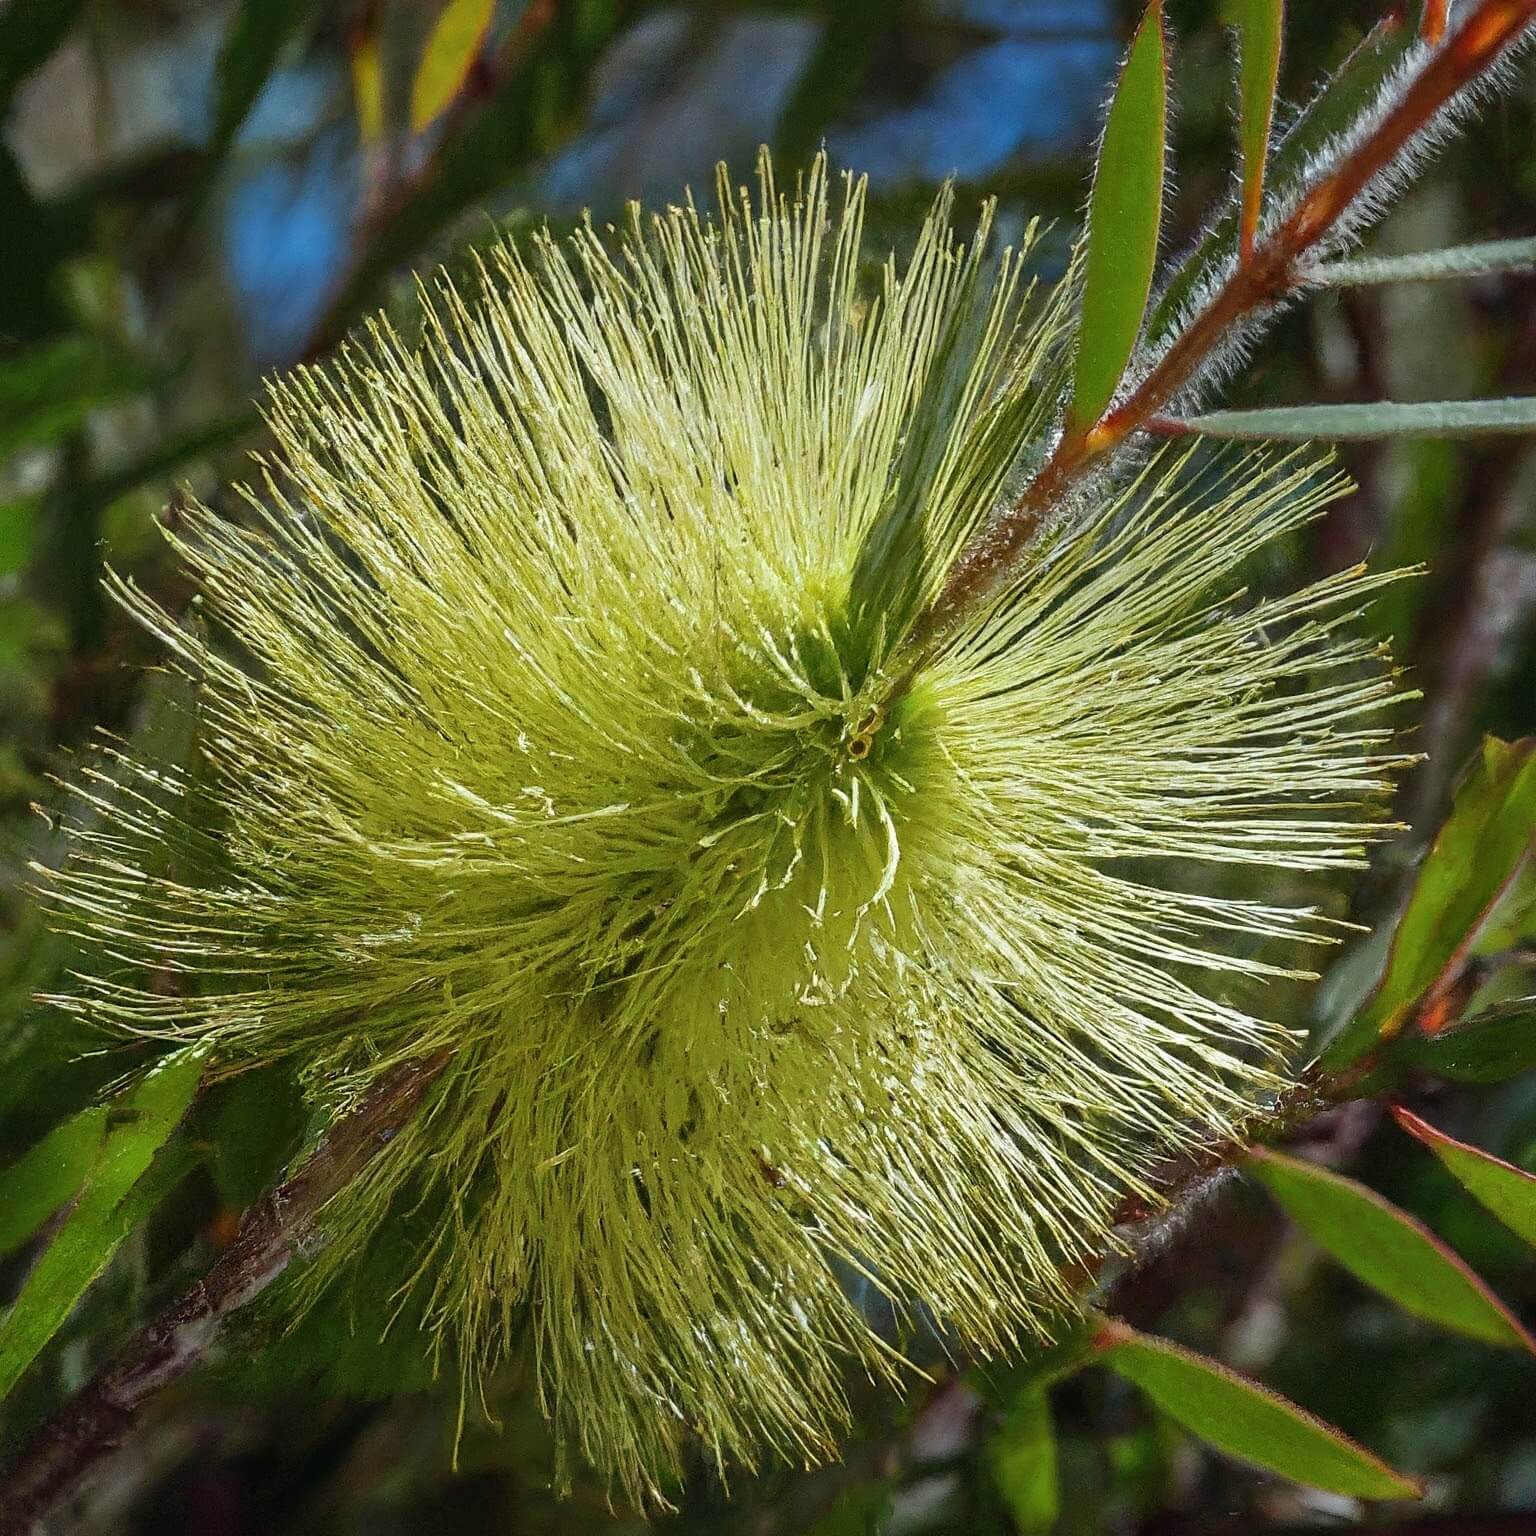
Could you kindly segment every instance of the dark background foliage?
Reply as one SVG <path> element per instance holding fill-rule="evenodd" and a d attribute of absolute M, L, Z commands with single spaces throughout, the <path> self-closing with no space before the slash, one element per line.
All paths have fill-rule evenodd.
<path fill-rule="evenodd" d="M 98 578 L 108 562 L 175 605 L 190 594 L 155 533 L 185 482 L 215 501 L 262 431 L 249 403 L 264 372 L 323 354 L 372 305 L 411 309 L 409 277 L 513 224 L 676 196 L 723 157 L 744 174 L 760 141 L 793 165 L 824 141 L 838 161 L 872 173 L 879 235 L 899 244 L 943 175 L 1001 200 L 1005 231 L 1037 211 L 1072 223 L 1082 208 L 1094 126 L 1131 16 L 1116 0 L 832 0 L 730 5 L 541 0 L 497 4 L 489 35 L 433 124 L 410 130 L 412 83 L 437 0 L 196 4 L 193 0 L 14 0 L 0 9 L 0 1125 L 3 1163 L 124 1066 L 31 999 L 72 963 L 27 900 L 25 862 L 53 855 L 49 779 L 94 732 L 172 736 L 148 645 L 104 599 Z M 1054 1453 L 1028 1367 L 945 1369 L 901 1402 L 854 1385 L 860 1425 L 840 1466 L 735 1478 L 731 1498 L 702 1467 L 659 1530 L 754 1533 L 1091 1532 L 1242 1532 L 1400 1521 L 1427 1533 L 1536 1530 L 1536 1361 L 1438 1333 L 1394 1310 L 1334 1267 L 1251 1186 L 1233 1178 L 1115 1299 L 1125 1316 L 1263 1378 L 1429 1483 L 1425 1503 L 1379 1514 L 1245 1470 L 1196 1446 L 1105 1371 L 1077 1375 L 1052 1394 Z M 197 1533 L 582 1532 L 647 1530 L 582 1479 L 564 1503 L 550 1493 L 551 1450 L 521 1361 L 496 1384 L 497 1430 L 471 1414 L 453 1467 L 457 1387 L 433 1380 L 408 1309 L 378 1342 L 398 1255 L 382 1243 L 355 1285 L 283 1333 L 279 1305 L 257 1309 L 219 1365 L 175 1391 L 78 1515 L 78 1530 Z M 1412 722 L 1429 761 L 1404 786 L 1400 813 L 1415 829 L 1362 883 L 1357 907 L 1374 920 L 1400 900 L 1407 865 L 1443 812 L 1457 765 L 1484 730 L 1515 738 L 1536 729 L 1531 450 L 1513 441 L 1352 446 L 1343 457 L 1361 487 L 1260 577 L 1283 585 L 1361 559 L 1428 567 L 1372 612 L 1425 693 Z M 1504 276 L 1464 284 L 1360 290 L 1314 302 L 1284 320 L 1235 391 L 1242 403 L 1536 393 L 1536 277 Z M 182 1156 L 155 1172 L 170 1192 L 0 1412 L 0 1436 L 10 1445 L 219 1247 L 307 1130 L 290 1082 L 271 1070 L 222 1085 L 200 1100 Z M 1387 251 L 1529 232 L 1536 226 L 1536 113 L 1527 81 L 1453 144 L 1374 238 Z M 1536 1315 L 1536 1263 L 1366 1101 L 1331 1114 L 1307 1133 L 1307 1149 L 1427 1218 L 1527 1319 Z M 1168 221 L 1176 250 L 1232 179 L 1231 62 L 1214 3 L 1174 3 L 1177 184 Z M 1536 1168 L 1536 1078 L 1419 1096 L 1439 1123 L 1519 1165 Z M 1385 7 L 1299 0 L 1291 6 L 1281 96 L 1294 102 Z M 29 1255 L 0 1261 L 0 1300 L 14 1291 Z"/>

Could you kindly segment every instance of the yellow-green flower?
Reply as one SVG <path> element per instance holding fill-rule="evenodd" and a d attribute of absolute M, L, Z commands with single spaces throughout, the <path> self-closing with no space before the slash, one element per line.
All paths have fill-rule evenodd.
<path fill-rule="evenodd" d="M 692 1435 L 720 1460 L 823 1456 L 843 1421 L 842 1370 L 899 1366 L 843 1287 L 849 1269 L 985 1350 L 1047 1325 L 1068 1301 L 1062 1268 L 1103 1246 L 1112 1209 L 1170 1151 L 1232 1128 L 1270 1086 L 1289 1037 L 1239 1001 L 1303 958 L 1270 952 L 1323 934 L 1320 918 L 1274 898 L 1274 873 L 1356 862 L 1385 767 L 1387 671 L 1347 623 L 1376 580 L 1352 570 L 1279 601 L 1244 601 L 1235 572 L 1341 490 L 1307 458 L 1156 456 L 1130 484 L 1067 508 L 1029 567 L 899 688 L 902 642 L 952 560 L 1046 445 L 1059 402 L 1065 306 L 1024 291 L 1019 260 L 957 246 L 941 204 L 907 262 L 864 281 L 860 185 L 830 186 L 820 165 L 793 197 L 723 193 L 721 210 L 636 219 L 613 256 L 594 233 L 495 252 L 474 305 L 441 286 L 418 344 L 376 324 L 361 347 L 276 385 L 270 413 L 280 450 L 238 522 L 195 508 L 173 539 L 201 583 L 203 622 L 187 629 L 128 586 L 121 595 L 195 676 L 217 831 L 193 834 L 173 874 L 149 874 L 142 854 L 186 816 L 151 763 L 53 883 L 56 906 L 121 963 L 82 981 L 73 1005 L 111 1027 L 215 1042 L 229 1063 L 297 1057 L 317 1100 L 342 1105 L 402 1059 L 451 1052 L 431 1099 L 332 1212 L 341 1260 L 407 1201 L 445 1211 L 420 1260 L 434 1325 L 456 1343 L 472 1384 L 527 1319 L 548 1407 L 573 1443 L 633 1492 L 658 1492 Z M 1250 866 L 1243 898 L 1201 866 Z"/>

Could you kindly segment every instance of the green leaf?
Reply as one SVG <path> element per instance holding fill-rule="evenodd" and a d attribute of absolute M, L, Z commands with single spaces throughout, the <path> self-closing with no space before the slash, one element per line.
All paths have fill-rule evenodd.
<path fill-rule="evenodd" d="M 30 558 L 35 543 L 42 500 L 41 495 L 33 494 L 0 503 L 0 577 L 22 569 Z"/>
<path fill-rule="evenodd" d="M 1412 1037 L 1393 1047 L 1392 1065 L 1411 1067 L 1449 1081 L 1469 1083 L 1498 1083 L 1536 1067 L 1536 998 L 1520 998 L 1495 1005 L 1471 1019 L 1432 1035 Z"/>
<path fill-rule="evenodd" d="M 843 0 L 828 9 L 820 31 L 820 41 L 799 76 L 779 116 L 775 132 L 775 152 L 788 164 L 804 164 L 815 154 L 830 125 L 854 108 L 893 16 L 888 0 Z"/>
<path fill-rule="evenodd" d="M 350 48 L 350 62 L 354 108 L 359 140 L 366 146 L 374 143 L 383 135 L 385 123 L 383 70 L 379 40 L 375 33 L 370 32 L 357 38 Z"/>
<path fill-rule="evenodd" d="M 1393 937 L 1382 980 L 1363 1008 L 1327 1045 L 1319 1060 L 1329 1072 L 1352 1065 L 1380 1042 L 1398 1037 L 1430 989 L 1454 981 L 1483 928 L 1495 915 L 1504 895 L 1516 881 L 1536 834 L 1536 740 L 1505 743 L 1490 736 L 1458 792 L 1451 811 L 1427 855 Z"/>
<path fill-rule="evenodd" d="M 1021 1536 L 1052 1529 L 1060 1514 L 1060 1492 L 1055 1435 L 1047 1390 L 1035 1384 L 1017 1394 L 1001 1426 L 988 1442 L 987 1451 L 993 1477 Z"/>
<path fill-rule="evenodd" d="M 1536 433 L 1536 400 L 1536 396 L 1474 401 L 1406 402 L 1387 401 L 1219 411 L 1191 417 L 1162 420 L 1158 428 L 1169 435 L 1197 434 L 1217 438 L 1263 441 L 1362 440 L 1403 437 L 1460 437 Z"/>
<path fill-rule="evenodd" d="M 147 371 L 126 356 L 86 336 L 68 336 L 8 356 L 0 364 L 0 457 L 27 445 L 50 441 L 74 429 L 96 406 L 142 392 L 152 381 Z"/>
<path fill-rule="evenodd" d="M 289 39 L 312 9 L 302 0 L 242 0 L 218 57 L 215 123 L 209 146 L 210 164 L 218 164 L 233 143 Z"/>
<path fill-rule="evenodd" d="M 108 1130 L 80 1197 L 63 1226 L 32 1268 L 15 1303 L 0 1321 L 0 1398 L 8 1393 L 29 1364 L 66 1319 L 83 1292 L 97 1278 L 130 1231 L 124 1208 L 139 1214 L 127 1199 L 188 1108 L 203 1070 L 204 1052 L 198 1047 L 178 1051 L 155 1064 L 121 1100 L 108 1107 Z"/>
<path fill-rule="evenodd" d="M 1161 0 L 1151 0 L 1131 45 L 1108 114 L 1100 147 L 1089 209 L 1082 309 L 1074 369 L 1073 397 L 1067 420 L 1074 430 L 1085 431 L 1101 418 L 1122 378 L 1141 331 L 1155 264 L 1162 209 L 1167 117 L 1166 44 Z"/>
<path fill-rule="evenodd" d="M 1215 1362 L 1164 1340 L 1143 1335 L 1116 1321 L 1106 1321 L 1099 1336 L 1103 1363 L 1146 1393 L 1164 1413 L 1202 1440 L 1232 1456 L 1302 1484 L 1353 1497 L 1382 1500 L 1420 1497 L 1422 1490 L 1415 1481 L 1399 1473 L 1334 1428 L 1275 1393 Z"/>
<path fill-rule="evenodd" d="M 515 168 L 549 145 L 550 135 L 574 109 L 590 70 L 618 27 L 619 9 L 564 5 L 550 9 L 548 23 L 530 32 L 519 62 L 497 84 L 491 95 L 435 152 L 433 175 L 420 179 L 385 216 L 333 302 L 311 349 L 317 352 L 340 340 L 350 322 L 375 300 L 377 289 L 455 217 L 509 180 Z"/>
<path fill-rule="evenodd" d="M 1230 11 L 1239 31 L 1239 135 L 1242 163 L 1240 242 L 1244 256 L 1250 255 L 1256 240 L 1262 206 L 1266 167 L 1273 121 L 1284 23 L 1284 0 L 1231 0 Z"/>
<path fill-rule="evenodd" d="M 494 0 L 447 0 L 428 38 L 412 84 L 410 111 L 412 132 L 421 132 L 454 101 L 479 55 L 494 9 Z"/>
<path fill-rule="evenodd" d="M 221 1197 L 230 1206 L 240 1211 L 256 1202 L 299 1151 L 307 1126 L 307 1113 L 291 1062 L 277 1062 L 248 1071 L 215 1086 L 199 1106 L 196 1127 L 207 1127 L 210 1170 Z"/>
<path fill-rule="evenodd" d="M 108 1113 L 104 1106 L 93 1106 L 59 1124 L 0 1175 L 0 1253 L 8 1252 L 27 1240 L 77 1193 L 91 1168 L 101 1146 Z"/>
<path fill-rule="evenodd" d="M 409 1209 L 396 1208 L 349 1264 L 346 1285 L 329 1285 L 316 1295 L 306 1289 L 306 1278 L 291 1267 L 243 1317 L 239 1325 L 245 1347 L 232 1347 L 217 1376 L 230 1390 L 249 1400 L 280 1394 L 302 1380 L 326 1394 L 361 1401 L 383 1401 L 428 1388 L 438 1376 L 438 1364 L 429 1341 L 433 1277 L 422 1270 L 421 1257 L 445 1213 L 439 1200 Z"/>
<path fill-rule="evenodd" d="M 1325 1169 L 1263 1148 L 1248 1155 L 1247 1166 L 1299 1226 L 1355 1277 L 1416 1317 L 1490 1344 L 1536 1352 L 1536 1342 L 1465 1262 L 1418 1220 L 1359 1183 Z"/>
<path fill-rule="evenodd" d="M 1440 250 L 1385 257 L 1368 257 L 1318 264 L 1303 270 L 1302 281 L 1313 286 L 1361 286 L 1416 281 L 1437 281 L 1536 270 L 1536 237 L 1448 247 Z"/>
<path fill-rule="evenodd" d="M 1443 1133 L 1399 1105 L 1391 1108 L 1398 1125 L 1427 1146 L 1465 1189 L 1526 1242 L 1536 1247 L 1536 1176 Z"/>

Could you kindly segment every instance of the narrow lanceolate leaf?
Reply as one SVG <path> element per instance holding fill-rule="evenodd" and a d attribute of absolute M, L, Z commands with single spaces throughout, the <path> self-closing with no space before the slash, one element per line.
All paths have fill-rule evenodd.
<path fill-rule="evenodd" d="M 1240 228 L 1240 253 L 1245 261 L 1253 254 L 1261 214 L 1269 143 L 1272 129 L 1284 20 L 1284 0 L 1233 0 L 1230 9 L 1239 34 L 1239 130 L 1242 164 L 1242 186 Z"/>
<path fill-rule="evenodd" d="M 1361 286 L 1416 281 L 1433 281 L 1468 278 L 1536 269 L 1536 238 L 1524 238 L 1451 247 L 1439 250 L 1384 257 L 1368 257 L 1324 263 L 1307 268 L 1301 279 L 1310 286 Z"/>
<path fill-rule="evenodd" d="M 1388 401 L 1222 411 L 1159 422 L 1155 429 L 1170 435 L 1197 434 L 1213 437 L 1259 441 L 1368 440 L 1398 437 L 1432 437 L 1455 438 L 1495 435 L 1519 435 L 1536 432 L 1536 397 L 1515 397 L 1483 401 L 1403 402 Z"/>
<path fill-rule="evenodd" d="M 1415 1498 L 1423 1491 L 1413 1479 L 1399 1473 L 1340 1432 L 1283 1397 L 1213 1361 L 1164 1340 L 1143 1335 L 1116 1321 L 1105 1323 L 1100 1335 L 1103 1363 L 1142 1390 L 1167 1415 L 1191 1433 L 1225 1453 L 1296 1482 L 1346 1496 L 1379 1500 Z"/>
<path fill-rule="evenodd" d="M 1140 335 L 1154 268 L 1160 224 L 1165 162 L 1167 102 L 1165 31 L 1161 0 L 1152 0 L 1133 39 L 1108 115 L 1100 147 L 1089 210 L 1082 310 L 1069 423 L 1075 430 L 1086 431 L 1102 416 L 1119 384 Z"/>
<path fill-rule="evenodd" d="M 77 1193 L 96 1159 L 105 1130 L 107 1111 L 103 1106 L 92 1107 L 57 1126 L 0 1175 L 0 1255 L 15 1248 L 28 1239 Z"/>
<path fill-rule="evenodd" d="M 1486 1343 L 1536 1352 L 1536 1343 L 1477 1275 L 1454 1252 L 1418 1220 L 1359 1183 L 1325 1169 L 1260 1148 L 1249 1154 L 1247 1166 L 1298 1224 L 1347 1270 L 1410 1314 Z"/>
<path fill-rule="evenodd" d="M 1499 1003 L 1460 1024 L 1432 1035 L 1405 1040 L 1392 1051 L 1392 1065 L 1413 1068 L 1449 1081 L 1469 1083 L 1497 1083 L 1536 1068 L 1536 996 Z"/>
<path fill-rule="evenodd" d="M 412 84 L 411 101 L 411 128 L 419 133 L 446 109 L 459 93 L 482 48 L 494 8 L 494 0 L 447 0 L 428 38 Z"/>
<path fill-rule="evenodd" d="M 1507 743 L 1490 737 L 1458 792 L 1450 814 L 1423 863 L 1392 942 L 1382 980 L 1366 1004 L 1325 1048 L 1320 1061 L 1328 1071 L 1351 1065 L 1382 1041 L 1395 1039 L 1427 999 L 1452 987 L 1485 930 L 1496 924 L 1503 898 L 1517 885 L 1536 836 L 1536 740 Z"/>
<path fill-rule="evenodd" d="M 286 43 L 311 9 L 300 0 L 242 0 L 218 58 L 215 121 L 209 147 L 210 159 L 217 161 L 233 142 L 270 75 Z"/>
<path fill-rule="evenodd" d="M 1339 136 L 1349 134 L 1379 107 L 1384 89 L 1415 44 L 1412 30 L 1388 19 L 1378 23 L 1338 70 L 1326 79 L 1314 97 L 1269 151 L 1267 182 L 1272 192 L 1296 190 L 1319 155 Z M 1154 345 L 1167 339 L 1186 316 L 1197 295 L 1236 255 L 1242 202 L 1240 195 L 1221 211 L 1174 272 L 1151 307 L 1147 325 L 1148 340 Z"/>
<path fill-rule="evenodd" d="M 1399 1126 L 1429 1147 L 1453 1176 L 1492 1213 L 1527 1242 L 1536 1247 L 1536 1176 L 1441 1132 L 1399 1105 L 1391 1110 Z"/>
<path fill-rule="evenodd" d="M 24 447 L 49 443 L 75 428 L 97 407 L 141 394 L 155 383 L 155 374 L 132 356 L 89 335 L 67 335 L 8 355 L 0 369 L 0 457 Z"/>
<path fill-rule="evenodd" d="M 373 144 L 383 135 L 384 117 L 383 73 L 378 37 L 370 32 L 356 38 L 351 45 L 350 60 L 354 106 L 359 140 L 365 145 Z"/>
<path fill-rule="evenodd" d="M 188 1108 L 202 1072 L 204 1053 L 199 1047 L 179 1051 L 157 1064 L 122 1100 L 108 1107 L 108 1130 L 73 1210 L 28 1276 L 17 1300 L 0 1321 L 0 1397 L 4 1396 L 65 1320 L 87 1287 L 101 1273 L 131 1228 L 125 1218 L 125 1207 L 139 1214 L 127 1199 Z"/>

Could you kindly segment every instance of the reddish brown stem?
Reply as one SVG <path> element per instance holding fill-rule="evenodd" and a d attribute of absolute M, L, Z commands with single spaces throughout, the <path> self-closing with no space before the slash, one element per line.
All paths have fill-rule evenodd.
<path fill-rule="evenodd" d="M 24 1536 L 100 1459 L 124 1440 L 144 1402 L 201 1361 L 229 1315 L 248 1304 L 282 1274 L 312 1230 L 319 1211 L 360 1173 L 409 1118 L 447 1062 L 446 1052 L 387 1072 L 351 1113 L 340 1119 L 299 1171 L 247 1212 L 232 1243 L 199 1281 L 164 1313 L 139 1331 L 120 1353 L 31 1437 L 0 1481 L 0 1536 Z"/>
<path fill-rule="evenodd" d="M 1536 0 L 1482 0 L 1449 43 L 1433 55 L 1376 127 L 1308 188 L 1292 212 L 1233 274 L 1178 336 L 1129 395 L 1086 431 L 1066 431 L 1051 456 L 1020 496 L 958 555 L 940 592 L 917 626 L 910 647 L 915 658 L 901 675 L 903 684 L 966 615 L 1000 588 L 1072 485 L 1135 431 L 1145 426 L 1184 388 L 1241 323 L 1281 302 L 1295 290 L 1299 262 L 1327 236 L 1363 191 L 1394 162 L 1457 93 L 1489 68 L 1536 18 Z"/>

